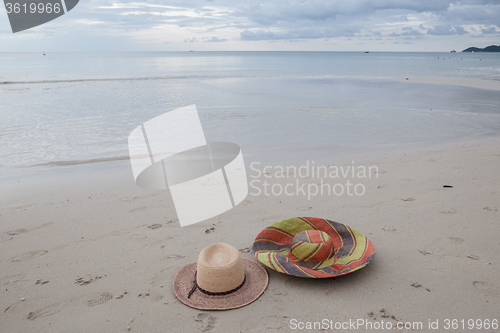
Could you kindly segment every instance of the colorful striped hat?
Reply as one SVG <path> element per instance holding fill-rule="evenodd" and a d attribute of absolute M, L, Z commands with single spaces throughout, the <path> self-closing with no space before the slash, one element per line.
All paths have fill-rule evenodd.
<path fill-rule="evenodd" d="M 316 278 L 328 278 L 347 274 L 355 271 L 365 266 L 373 259 L 375 252 L 373 244 L 362 234 L 346 225 L 325 219 L 309 217 L 296 217 L 275 223 L 261 231 L 253 243 L 252 252 L 260 262 L 274 270 L 282 273 L 301 277 Z"/>

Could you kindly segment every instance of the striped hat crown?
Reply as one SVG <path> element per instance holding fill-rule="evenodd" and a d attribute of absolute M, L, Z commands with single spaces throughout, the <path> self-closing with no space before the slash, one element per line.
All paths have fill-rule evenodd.
<path fill-rule="evenodd" d="M 299 261 L 314 262 L 324 262 L 334 257 L 335 253 L 332 238 L 325 232 L 318 230 L 305 230 L 295 235 L 292 242 L 291 252 Z"/>

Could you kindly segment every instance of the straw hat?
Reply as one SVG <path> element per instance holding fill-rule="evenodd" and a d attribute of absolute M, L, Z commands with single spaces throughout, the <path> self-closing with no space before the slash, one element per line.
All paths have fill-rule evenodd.
<path fill-rule="evenodd" d="M 277 222 L 261 231 L 253 243 L 252 252 L 260 262 L 274 270 L 282 273 L 301 277 L 318 278 L 325 278 L 343 275 L 353 272 L 365 266 L 373 259 L 375 252 L 373 244 L 362 234 L 346 225 L 325 219 L 308 217 L 298 217 Z"/>
<path fill-rule="evenodd" d="M 241 258 L 239 251 L 232 246 L 222 243 L 217 243 L 204 248 L 199 255 L 197 263 L 192 263 L 183 267 L 176 275 L 173 282 L 173 291 L 177 298 L 183 303 L 191 307 L 202 310 L 227 310 L 242 307 L 256 300 L 264 291 L 268 284 L 268 274 L 264 267 L 255 261 Z"/>

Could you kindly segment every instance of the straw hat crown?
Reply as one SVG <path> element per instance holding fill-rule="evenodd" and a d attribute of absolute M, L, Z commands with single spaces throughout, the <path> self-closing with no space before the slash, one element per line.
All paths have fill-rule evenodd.
<path fill-rule="evenodd" d="M 198 286 L 203 290 L 214 293 L 225 292 L 235 289 L 243 283 L 245 276 L 242 260 L 239 251 L 234 247 L 230 245 L 222 243 L 217 243 L 204 248 L 199 255 L 197 265 L 197 274 L 196 278 Z"/>
<path fill-rule="evenodd" d="M 203 310 L 227 310 L 241 307 L 249 304 L 256 300 L 264 291 L 268 284 L 268 275 L 266 269 L 258 262 L 242 258 L 238 250 L 233 246 L 222 243 L 216 243 L 205 248 L 200 252 L 197 262 L 183 266 L 176 275 L 173 282 L 173 292 L 181 302 L 193 308 Z"/>

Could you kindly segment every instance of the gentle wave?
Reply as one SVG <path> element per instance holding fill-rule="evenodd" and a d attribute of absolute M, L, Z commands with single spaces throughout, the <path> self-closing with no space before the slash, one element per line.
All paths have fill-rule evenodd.
<path fill-rule="evenodd" d="M 128 156 L 119 156 L 117 157 L 102 158 L 94 159 L 82 160 L 60 161 L 37 164 L 29 166 L 29 167 L 50 166 L 63 166 L 78 165 L 83 164 L 98 163 L 116 161 L 128 160 L 131 158 Z"/>
<path fill-rule="evenodd" d="M 161 80 L 184 79 L 208 79 L 231 78 L 237 78 L 260 77 L 273 77 L 277 75 L 223 75 L 219 76 L 211 75 L 185 75 L 183 76 L 175 76 L 153 77 L 120 78 L 98 78 L 78 79 L 56 80 L 45 80 L 23 81 L 1 81 L 0 85 L 32 84 L 64 83 L 92 82 L 101 82 L 124 81 L 136 81 Z"/>

